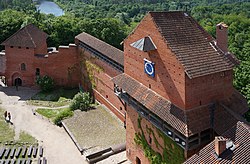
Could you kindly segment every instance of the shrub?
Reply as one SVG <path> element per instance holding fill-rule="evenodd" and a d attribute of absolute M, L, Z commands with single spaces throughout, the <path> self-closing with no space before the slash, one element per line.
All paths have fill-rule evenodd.
<path fill-rule="evenodd" d="M 38 77 L 38 79 L 36 81 L 37 85 L 39 85 L 42 91 L 47 92 L 52 91 L 54 88 L 54 82 L 52 78 L 46 75 L 42 77 Z"/>
<path fill-rule="evenodd" d="M 55 117 L 56 118 L 52 121 L 57 125 L 61 125 L 61 122 L 62 120 L 67 118 L 73 116 L 73 112 L 69 109 L 66 109 L 62 111 Z"/>
<path fill-rule="evenodd" d="M 72 110 L 76 110 L 78 109 L 86 111 L 90 106 L 91 104 L 91 98 L 89 93 L 87 92 L 81 93 L 83 92 L 78 92 L 80 93 L 77 93 L 74 97 L 70 106 L 71 111 Z"/>

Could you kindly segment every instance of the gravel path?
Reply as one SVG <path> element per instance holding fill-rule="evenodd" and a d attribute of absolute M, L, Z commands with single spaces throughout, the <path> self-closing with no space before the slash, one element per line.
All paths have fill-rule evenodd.
<path fill-rule="evenodd" d="M 11 113 L 13 125 L 17 134 L 16 137 L 17 139 L 18 134 L 21 130 L 26 132 L 35 137 L 44 148 L 44 156 L 48 159 L 48 163 L 53 164 L 80 164 L 87 163 L 84 158 L 77 149 L 63 128 L 60 128 L 52 124 L 48 121 L 39 117 L 35 116 L 32 111 L 34 107 L 26 105 L 25 100 L 27 100 L 38 91 L 27 88 L 19 87 L 19 91 L 16 91 L 14 87 L 4 88 L 0 86 L 0 99 L 2 103 L 0 106 L 4 109 Z"/>

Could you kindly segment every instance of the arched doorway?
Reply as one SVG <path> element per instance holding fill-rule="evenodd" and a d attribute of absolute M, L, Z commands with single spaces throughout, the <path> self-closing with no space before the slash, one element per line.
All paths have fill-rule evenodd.
<path fill-rule="evenodd" d="M 22 86 L 23 84 L 22 75 L 18 72 L 17 72 L 13 74 L 12 77 L 12 86 Z"/>
<path fill-rule="evenodd" d="M 140 158 L 136 157 L 136 164 L 141 164 L 141 162 Z"/>
<path fill-rule="evenodd" d="M 22 86 L 22 82 L 21 78 L 16 78 L 14 81 L 14 85 L 17 86 Z"/>

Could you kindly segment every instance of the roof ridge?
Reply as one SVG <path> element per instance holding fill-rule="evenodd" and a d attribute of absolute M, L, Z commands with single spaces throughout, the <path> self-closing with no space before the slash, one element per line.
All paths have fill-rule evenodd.
<path fill-rule="evenodd" d="M 27 27 L 26 25 L 24 29 L 26 33 L 27 33 L 31 40 L 34 46 L 35 48 L 36 46 L 36 45 L 30 33 L 29 32 L 28 27 L 31 26 L 32 26 L 32 24 L 28 24 Z"/>
<path fill-rule="evenodd" d="M 85 32 L 83 32 L 79 34 L 74 38 L 76 38 L 80 35 L 84 33 L 85 34 L 89 36 L 94 39 L 99 41 L 110 47 L 114 48 L 121 52 L 124 52 L 119 49 L 107 43 L 100 39 Z"/>

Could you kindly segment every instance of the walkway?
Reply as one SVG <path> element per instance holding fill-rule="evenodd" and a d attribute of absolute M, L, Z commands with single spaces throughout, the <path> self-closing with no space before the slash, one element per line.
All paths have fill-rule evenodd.
<path fill-rule="evenodd" d="M 19 88 L 19 91 L 16 91 L 14 87 L 4 88 L 0 86 L 0 99 L 2 103 L 0 106 L 5 109 L 11 112 L 13 125 L 15 128 L 15 130 L 18 134 L 21 130 L 28 133 L 37 139 L 44 148 L 44 155 L 48 159 L 48 163 L 53 164 L 80 164 L 87 163 L 84 158 L 79 152 L 63 128 L 58 127 L 52 124 L 45 119 L 44 120 L 37 116 L 33 115 L 32 109 L 33 107 L 26 105 L 25 100 L 29 99 L 32 95 L 36 93 L 37 91 L 22 87 Z"/>

